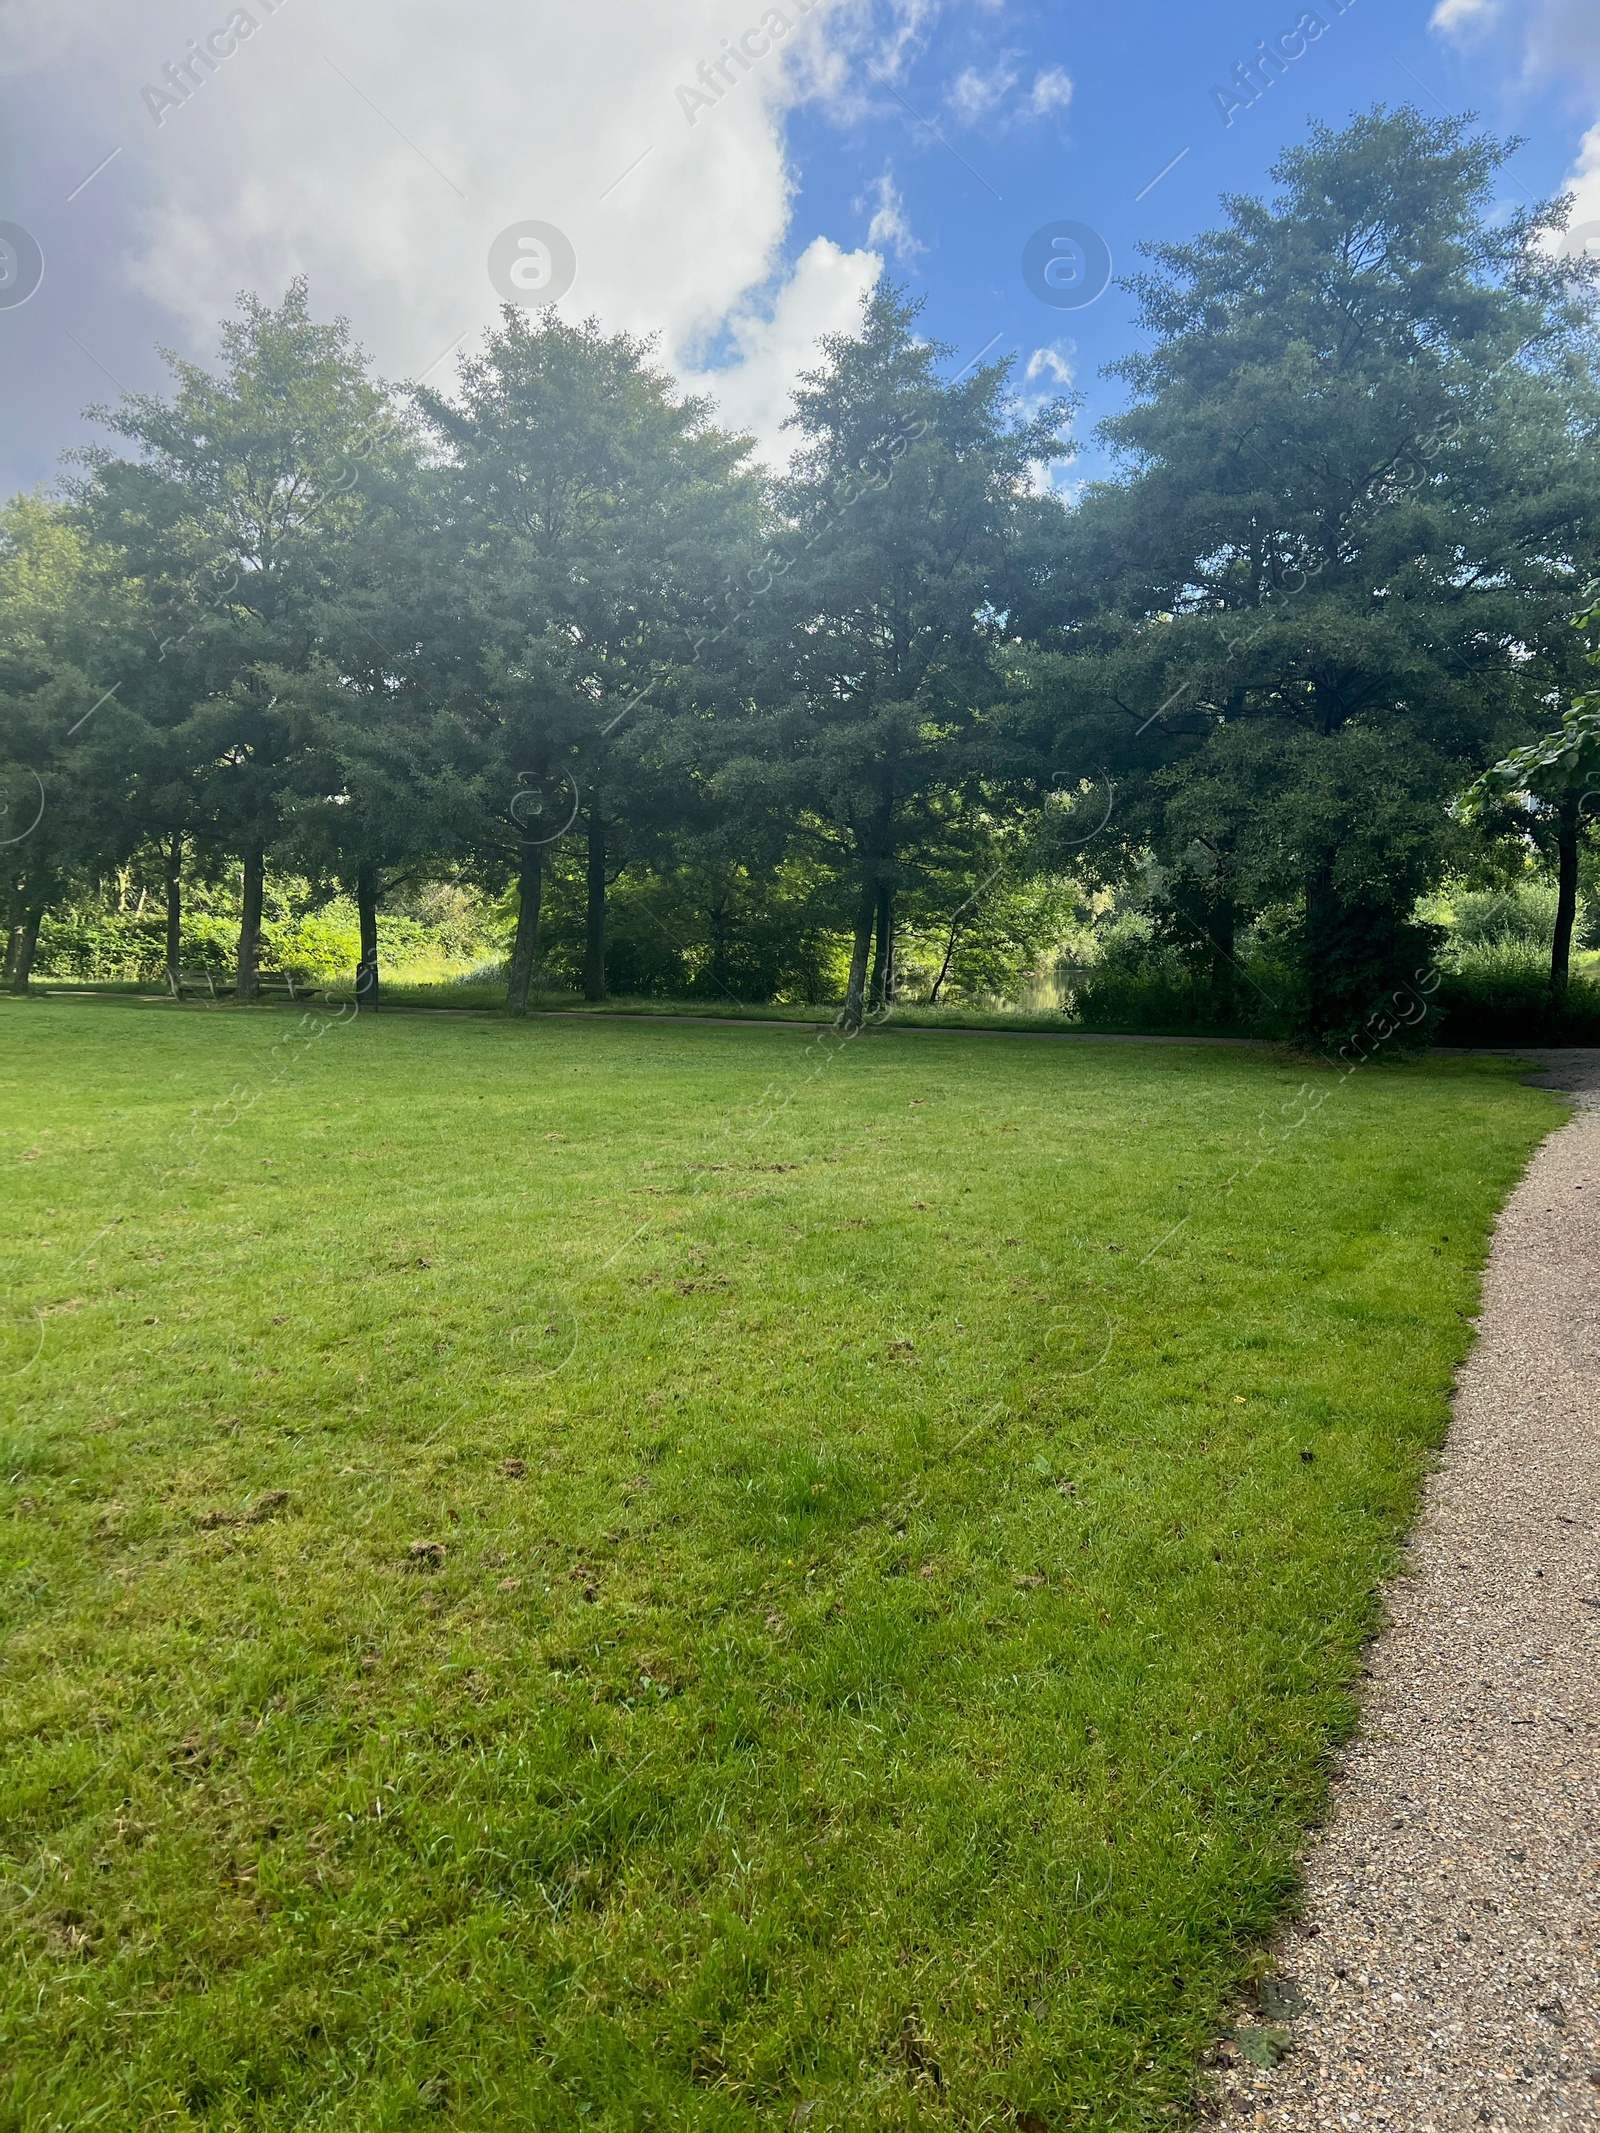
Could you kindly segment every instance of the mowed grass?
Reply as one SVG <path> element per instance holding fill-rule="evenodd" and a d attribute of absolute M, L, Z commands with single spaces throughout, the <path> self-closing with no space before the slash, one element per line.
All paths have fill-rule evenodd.
<path fill-rule="evenodd" d="M 1198 2060 L 1291 1892 L 1387 1570 L 1444 1427 L 1494 1211 L 1561 1106 L 1494 1061 L 1438 1061 L 1338 1075 L 1263 1053 L 880 1033 L 834 1049 L 789 1030 L 372 1018 L 317 1029 L 290 1013 L 43 1002 L 0 1012 L 0 1163 L 7 1186 L 3 1564 L 4 1849 L 0 2125 L 19 2128 L 985 2128 L 1164 2127 L 1189 2114 Z"/>

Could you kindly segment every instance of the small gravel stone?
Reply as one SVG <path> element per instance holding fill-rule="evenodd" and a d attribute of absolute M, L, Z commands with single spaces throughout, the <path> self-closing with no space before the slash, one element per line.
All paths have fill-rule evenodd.
<path fill-rule="evenodd" d="M 1304 1915 L 1281 1936 L 1276 2005 L 1299 1993 L 1290 2053 L 1270 2069 L 1229 2057 L 1216 2081 L 1220 2122 L 1297 2133 L 1344 2127 L 1426 2133 L 1600 2128 L 1600 1400 L 1600 1107 L 1600 1052 L 1533 1053 L 1544 1085 L 1571 1089 L 1583 1108 L 1541 1148 L 1497 1225 L 1476 1346 L 1460 1378 L 1451 1433 L 1373 1657 L 1362 1732 L 1344 1767 L 1329 1825 L 1306 1860 Z"/>

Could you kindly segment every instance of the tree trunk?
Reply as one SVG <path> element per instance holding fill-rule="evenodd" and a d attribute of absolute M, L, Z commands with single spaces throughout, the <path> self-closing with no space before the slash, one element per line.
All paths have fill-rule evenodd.
<path fill-rule="evenodd" d="M 1581 795 L 1575 791 L 1563 796 L 1560 806 L 1558 829 L 1558 893 L 1550 977 L 1552 993 L 1558 997 L 1564 996 L 1569 982 L 1571 944 L 1577 907 Z"/>
<path fill-rule="evenodd" d="M 869 996 L 874 1010 L 883 1010 L 893 1000 L 894 917 L 892 889 L 885 883 L 879 887 L 877 899 L 875 941 Z"/>
<path fill-rule="evenodd" d="M 1307 1017 L 1311 1034 L 1320 1040 L 1334 1034 L 1334 989 L 1335 937 L 1337 925 L 1337 897 L 1331 863 L 1324 861 L 1313 870 L 1306 887 L 1307 989 Z"/>
<path fill-rule="evenodd" d="M 358 1012 L 364 1008 L 377 1009 L 379 1002 L 379 961 L 377 927 L 377 908 L 379 888 L 379 871 L 375 863 L 364 861 L 358 865 L 356 887 L 360 947 L 356 978 L 356 1002 Z"/>
<path fill-rule="evenodd" d="M 1216 1013 L 1221 1022 L 1231 1025 L 1237 1016 L 1237 966 L 1236 951 L 1238 908 L 1233 898 L 1224 896 L 1213 908 L 1211 976 Z"/>
<path fill-rule="evenodd" d="M 35 905 L 25 910 L 21 918 L 13 923 L 8 944 L 6 978 L 11 993 L 25 996 L 29 989 L 32 968 L 45 906 Z"/>
<path fill-rule="evenodd" d="M 856 924 L 854 942 L 843 1017 L 844 1027 L 851 1032 L 860 1030 L 863 1020 L 868 958 L 872 943 L 878 907 L 878 892 L 874 875 L 869 870 L 864 877 Z"/>
<path fill-rule="evenodd" d="M 174 832 L 165 851 L 166 965 L 170 983 L 175 996 L 179 990 L 181 957 L 182 883 L 183 834 Z"/>
<path fill-rule="evenodd" d="M 591 1002 L 601 1002 L 606 996 L 606 861 L 605 827 L 596 802 L 591 802 L 587 827 L 587 909 L 586 913 L 585 996 Z"/>
<path fill-rule="evenodd" d="M 236 980 L 236 999 L 242 1002 L 253 1001 L 258 996 L 261 946 L 261 929 L 264 900 L 264 854 L 260 847 L 252 847 L 244 853 L 243 901 Z"/>
<path fill-rule="evenodd" d="M 952 920 L 942 963 L 931 992 L 928 1005 L 938 1004 L 941 991 L 949 976 L 958 937 L 959 912 L 957 918 Z"/>
<path fill-rule="evenodd" d="M 719 894 L 718 899 L 707 906 L 707 918 L 712 952 L 707 974 L 714 989 L 726 997 L 733 997 L 728 982 L 729 957 L 728 953 L 729 939 L 728 904 L 725 894 Z"/>
<path fill-rule="evenodd" d="M 508 976 L 506 1012 L 510 1017 L 526 1015 L 531 981 L 537 956 L 542 890 L 542 846 L 526 842 L 523 846 L 519 878 L 519 898 L 517 927 Z"/>

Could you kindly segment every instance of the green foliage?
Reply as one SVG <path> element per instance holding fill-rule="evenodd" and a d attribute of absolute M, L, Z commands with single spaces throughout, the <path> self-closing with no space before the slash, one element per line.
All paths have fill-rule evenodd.
<path fill-rule="evenodd" d="M 1123 926 L 1106 944 L 1097 960 L 1078 974 L 1070 997 L 1074 1020 L 1092 1030 L 1180 1034 L 1209 1032 L 1278 1040 L 1289 1040 L 1304 1029 L 1304 1001 L 1298 990 L 1299 972 L 1292 956 L 1258 938 L 1240 944 L 1228 987 L 1220 986 L 1213 973 L 1173 944 L 1153 944 L 1150 927 Z"/>
<path fill-rule="evenodd" d="M 836 890 L 826 871 L 797 857 L 765 871 L 708 852 L 701 864 L 629 868 L 608 894 L 607 988 L 618 995 L 769 1002 L 840 999 L 849 951 L 843 942 Z M 581 851 L 558 847 L 546 879 L 542 971 L 549 981 L 583 990 L 587 944 L 586 890 Z"/>
<path fill-rule="evenodd" d="M 481 352 L 464 361 L 457 402 L 427 390 L 418 394 L 441 451 L 441 523 L 430 547 L 437 577 L 452 588 L 462 620 L 459 654 L 477 685 L 458 691 L 452 717 L 473 770 L 466 845 L 492 877 L 517 876 L 517 927 L 510 963 L 508 1007 L 521 1013 L 536 964 L 549 833 L 579 817 L 598 888 L 585 928 L 588 989 L 605 992 L 603 877 L 691 814 L 682 767 L 661 739 L 662 704 L 676 670 L 703 677 L 697 658 L 721 611 L 721 588 L 760 509 L 760 488 L 745 464 L 751 440 L 715 428 L 707 401 L 679 396 L 643 341 L 540 313 L 532 319 L 508 304 Z"/>
<path fill-rule="evenodd" d="M 1274 907 L 1291 907 L 1301 1010 L 1310 1033 L 1335 1039 L 1429 955 L 1412 915 L 1417 897 L 1448 868 L 1457 834 L 1447 804 L 1580 657 L 1566 618 L 1593 558 L 1597 399 L 1583 277 L 1544 260 L 1535 240 L 1561 218 L 1559 209 L 1502 219 L 1492 212 L 1501 149 L 1452 121 L 1377 109 L 1337 135 L 1320 128 L 1278 164 L 1278 200 L 1231 199 L 1225 224 L 1189 244 L 1158 246 L 1139 286 L 1151 348 L 1122 365 L 1137 400 L 1107 431 L 1130 462 L 1126 479 L 1090 490 L 1073 533 L 1073 557 L 1094 588 L 1062 604 L 1066 726 L 1144 789 L 1106 854 L 1113 869 L 1151 843 L 1169 876 L 1168 925 L 1222 994 L 1236 934 Z"/>
<path fill-rule="evenodd" d="M 1433 906 L 1448 923 L 1454 960 L 1459 960 L 1460 950 L 1512 943 L 1546 951 L 1555 923 L 1557 892 L 1553 883 L 1538 877 L 1519 882 L 1513 889 L 1492 891 L 1451 888 Z"/>
<path fill-rule="evenodd" d="M 896 909 L 926 864 L 948 859 L 950 817 L 1004 764 L 993 717 L 1005 694 L 1004 620 L 1024 587 L 1023 532 L 1033 513 L 1029 474 L 1071 450 L 1061 434 L 1069 403 L 1056 401 L 1030 419 L 1017 418 L 1008 401 L 1009 362 L 980 365 L 947 382 L 936 367 L 950 352 L 915 333 L 918 306 L 885 281 L 867 296 L 858 335 L 825 335 L 822 366 L 803 376 L 791 419 L 800 443 L 776 499 L 781 524 L 758 573 L 771 592 L 751 617 L 769 641 L 763 687 L 721 745 L 717 789 L 729 806 L 778 807 L 813 821 L 854 890 L 847 1015 L 859 1022 L 874 930 L 882 973 Z"/>
<path fill-rule="evenodd" d="M 42 915 L 81 879 L 91 852 L 114 864 L 138 837 L 127 797 L 130 715 L 88 678 L 105 643 L 116 643 L 126 621 L 126 608 L 105 562 L 58 502 L 24 495 L 0 507 L 0 875 L 8 933 L 7 976 L 23 987 Z"/>
<path fill-rule="evenodd" d="M 1600 747 L 1588 631 L 1569 626 L 1594 580 L 1600 448 L 1593 267 L 1554 256 L 1562 204 L 1501 216 L 1495 177 L 1508 150 L 1458 122 L 1380 107 L 1285 154 L 1274 199 L 1229 198 L 1219 227 L 1154 251 L 1138 286 L 1146 344 L 1122 366 L 1132 400 L 1107 430 L 1120 470 L 1068 506 L 1038 476 L 1071 452 L 1068 402 L 1019 402 L 1005 358 L 955 372 L 890 281 L 868 291 L 856 331 L 826 335 L 793 400 L 794 457 L 770 478 L 636 337 L 509 306 L 447 391 L 390 389 L 297 279 L 276 304 L 246 295 L 210 367 L 174 360 L 167 394 L 127 396 L 105 419 L 127 450 L 87 452 L 65 500 L 15 499 L 0 522 L 0 825 L 50 796 L 45 816 L 6 855 L 11 982 L 25 990 L 35 937 L 82 968 L 150 961 L 142 945 L 90 939 L 95 885 L 118 866 L 155 864 L 170 913 L 222 863 L 244 867 L 235 962 L 245 997 L 258 951 L 322 972 L 345 959 L 341 916 L 275 937 L 261 906 L 274 871 L 351 901 L 366 1002 L 382 963 L 421 945 L 378 920 L 440 880 L 505 903 L 505 940 L 435 948 L 438 968 L 506 957 L 510 1012 L 538 985 L 753 1001 L 904 995 L 1042 997 L 1093 895 L 1137 896 L 1151 924 L 1145 992 L 1247 1027 L 1250 957 L 1267 938 L 1300 1031 L 1333 1044 L 1440 950 L 1418 903 L 1454 873 L 1513 876 L 1531 854 L 1559 876 L 1550 981 L 1564 984 Z"/>
<path fill-rule="evenodd" d="M 1600 977 L 1575 973 L 1562 995 L 1552 996 L 1548 974 L 1548 955 L 1511 943 L 1446 972 L 1435 998 L 1440 1014 L 1437 1042 L 1458 1046 L 1590 1046 L 1600 1044 Z"/>
<path fill-rule="evenodd" d="M 165 982 L 165 917 L 135 862 L 113 887 L 64 905 L 46 917 L 40 932 L 37 967 L 40 977 Z M 270 879 L 262 929 L 263 967 L 319 986 L 351 980 L 360 957 L 358 914 L 351 898 L 320 896 L 304 878 L 275 874 Z M 399 970 L 458 965 L 479 955 L 494 936 L 494 919 L 458 889 L 436 884 L 378 918 L 380 949 L 385 965 Z M 181 962 L 186 969 L 205 969 L 232 984 L 239 929 L 240 879 L 236 869 L 220 883 L 195 885 L 183 910 Z"/>
<path fill-rule="evenodd" d="M 1558 728 L 1510 754 L 1487 770 L 1472 790 L 1471 799 L 1480 807 L 1491 798 L 1527 794 L 1556 800 L 1572 790 L 1588 798 L 1600 789 L 1600 695 L 1582 698 L 1565 710 Z"/>

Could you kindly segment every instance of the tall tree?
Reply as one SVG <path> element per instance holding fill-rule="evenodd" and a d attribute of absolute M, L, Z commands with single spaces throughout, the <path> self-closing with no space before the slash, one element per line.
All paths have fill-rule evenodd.
<path fill-rule="evenodd" d="M 129 637 L 132 610 L 115 579 L 63 506 L 42 497 L 21 496 L 0 508 L 0 875 L 6 898 L 5 983 L 18 994 L 28 991 L 42 919 L 72 884 L 128 855 L 139 838 L 138 819 L 128 803 L 135 723 L 116 699 L 109 669 Z"/>
<path fill-rule="evenodd" d="M 316 653 L 302 672 L 265 669 L 265 679 L 290 715 L 303 765 L 301 788 L 286 804 L 286 850 L 311 876 L 339 882 L 356 904 L 359 934 L 357 1004 L 374 1009 L 380 1000 L 378 914 L 385 896 L 467 856 L 476 809 L 472 750 L 453 715 L 462 686 L 463 631 L 451 610 L 451 583 L 438 573 L 427 521 L 430 483 L 406 426 L 395 424 L 362 472 L 365 511 L 343 547 L 337 581 L 322 591 L 314 610 Z"/>
<path fill-rule="evenodd" d="M 1155 269 L 1136 283 L 1152 348 L 1120 365 L 1136 403 L 1106 428 L 1131 470 L 1087 497 L 1075 541 L 1096 562 L 1102 603 L 1127 624 L 1101 656 L 1102 694 L 1121 695 L 1132 728 L 1160 738 L 1168 765 L 1145 789 L 1145 827 L 1165 865 L 1173 910 L 1227 929 L 1276 903 L 1295 913 L 1309 1027 L 1325 1037 L 1349 1025 L 1427 949 L 1410 913 L 1448 848 L 1447 798 L 1480 768 L 1517 712 L 1526 645 L 1555 628 L 1592 535 L 1593 393 L 1577 267 L 1547 257 L 1535 239 L 1560 225 L 1560 206 L 1494 221 L 1494 176 L 1507 151 L 1452 122 L 1377 109 L 1338 135 L 1321 128 L 1277 163 L 1278 200 L 1229 199 L 1226 224 L 1189 244 L 1154 247 Z"/>
<path fill-rule="evenodd" d="M 1581 850 L 1600 815 L 1600 690 L 1588 690 L 1567 703 L 1558 726 L 1494 764 L 1476 783 L 1467 798 L 1480 819 L 1500 809 L 1509 811 L 1511 825 L 1540 849 L 1552 850 L 1556 863 L 1557 900 L 1552 940 L 1550 979 L 1552 995 L 1559 1000 L 1567 991 L 1577 906 Z M 1583 634 L 1586 666 L 1600 665 L 1595 633 L 1600 632 L 1599 607 L 1575 618 L 1575 628 Z"/>
<path fill-rule="evenodd" d="M 305 672 L 319 653 L 318 620 L 337 594 L 351 539 L 365 511 L 365 473 L 394 431 L 387 403 L 343 321 L 314 322 L 304 280 L 295 280 L 277 308 L 245 295 L 238 316 L 224 324 L 217 374 L 168 354 L 176 386 L 170 398 L 133 394 L 99 418 L 140 449 L 134 460 L 94 451 L 79 503 L 96 536 L 116 547 L 153 611 L 152 641 L 126 692 L 168 739 L 163 753 L 187 757 L 204 832 L 238 856 L 244 873 L 236 990 L 241 1000 L 257 994 L 266 857 L 282 836 L 285 806 L 303 783 L 296 722 L 273 677 Z"/>
<path fill-rule="evenodd" d="M 725 789 L 779 790 L 832 828 L 853 881 L 852 952 L 845 1009 L 847 1025 L 860 1026 L 869 992 L 869 958 L 878 943 L 871 989 L 880 1001 L 891 983 L 896 899 L 920 839 L 937 837 L 940 794 L 981 774 L 987 760 L 984 721 L 1005 693 L 996 653 L 1008 638 L 1011 610 L 1024 592 L 1024 530 L 1034 510 L 1031 476 L 1041 464 L 1067 456 L 1062 400 L 1023 420 L 1007 411 L 1008 361 L 945 379 L 938 368 L 951 351 L 916 335 L 917 305 L 884 279 L 866 296 L 859 333 L 824 337 L 822 366 L 803 377 L 790 421 L 800 439 L 790 474 L 776 489 L 782 521 L 768 574 L 780 589 L 751 616 L 767 641 L 761 654 L 775 675 L 733 742 Z"/>
<path fill-rule="evenodd" d="M 444 533 L 455 549 L 461 598 L 481 632 L 482 841 L 489 858 L 515 863 L 519 913 L 508 988 L 508 1013 L 525 1013 L 536 953 L 544 864 L 551 837 L 580 824 L 585 838 L 588 919 L 587 990 L 595 998 L 605 990 L 605 901 L 617 849 L 650 796 L 637 741 L 662 671 L 693 666 L 693 644 L 709 627 L 727 564 L 759 504 L 757 484 L 743 466 L 750 442 L 713 427 L 705 400 L 678 397 L 641 340 L 507 307 L 481 353 L 463 363 L 458 403 L 428 391 L 418 396 L 453 464 Z"/>

